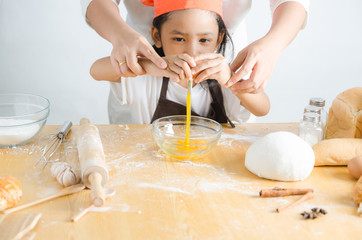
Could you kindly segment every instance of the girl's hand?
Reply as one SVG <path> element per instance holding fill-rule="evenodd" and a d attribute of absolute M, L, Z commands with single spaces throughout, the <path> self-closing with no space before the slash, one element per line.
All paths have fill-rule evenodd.
<path fill-rule="evenodd" d="M 197 63 L 197 67 L 192 68 L 193 72 L 198 74 L 194 80 L 195 83 L 198 83 L 208 79 L 214 79 L 219 82 L 221 86 L 225 86 L 225 85 L 231 76 L 231 71 L 229 66 L 225 58 L 221 54 L 212 53 L 202 54 L 194 58 Z"/>
<path fill-rule="evenodd" d="M 172 81 L 179 82 L 185 82 L 188 80 L 192 79 L 191 67 L 197 66 L 194 60 L 190 55 L 186 54 L 179 54 L 177 55 L 170 55 L 163 58 L 166 62 L 168 67 L 166 68 L 170 71 L 178 75 L 177 76 L 176 78 L 171 78 Z"/>
<path fill-rule="evenodd" d="M 259 39 L 240 51 L 236 58 L 233 62 L 231 66 L 231 70 L 235 72 L 235 73 L 226 84 L 227 88 L 233 86 L 233 90 L 239 93 L 256 93 L 264 91 L 268 83 L 277 60 L 281 52 L 277 48 L 273 48 L 273 44 L 268 41 L 264 39 Z M 250 74 L 249 80 L 246 78 Z"/>

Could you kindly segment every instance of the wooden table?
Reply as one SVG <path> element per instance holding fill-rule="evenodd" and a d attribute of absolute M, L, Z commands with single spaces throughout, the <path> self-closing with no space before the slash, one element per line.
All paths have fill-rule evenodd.
<path fill-rule="evenodd" d="M 356 215 L 357 209 L 352 200 L 352 191 L 356 180 L 349 175 L 346 167 L 316 167 L 308 178 L 301 182 L 281 182 L 262 179 L 249 172 L 244 165 L 244 158 L 247 147 L 258 138 L 270 132 L 282 130 L 297 133 L 297 123 L 283 124 L 245 124 L 233 129 L 224 127 L 222 137 L 214 150 L 206 158 L 195 161 L 174 161 L 165 158 L 153 139 L 150 125 L 98 125 L 101 135 L 110 172 L 110 179 L 107 186 L 116 189 L 116 195 L 108 200 L 105 207 L 99 208 L 97 212 L 91 212 L 75 223 L 70 223 L 70 217 L 89 203 L 89 191 L 85 190 L 79 193 L 44 203 L 22 211 L 28 213 L 42 213 L 42 217 L 35 229 L 37 239 L 362 239 L 362 218 Z M 17 178 L 22 183 L 23 191 L 22 204 L 58 191 L 61 187 L 50 175 L 50 171 L 48 167 L 41 171 L 33 167 L 35 162 L 33 152 L 40 147 L 36 140 L 29 144 L 15 149 L 0 149 L 0 175 L 9 175 Z M 275 209 L 301 197 L 295 196 L 279 198 L 260 198 L 257 193 L 264 188 L 277 187 L 315 188 L 315 198 L 299 206 L 281 213 L 276 213 Z M 313 220 L 303 220 L 299 213 L 308 211 L 313 207 L 321 207 L 327 210 L 328 214 Z M 42 136 L 56 132 L 59 126 L 46 126 L 42 132 Z M 68 157 L 76 156 L 76 149 L 70 144 L 67 149 L 69 153 Z"/>

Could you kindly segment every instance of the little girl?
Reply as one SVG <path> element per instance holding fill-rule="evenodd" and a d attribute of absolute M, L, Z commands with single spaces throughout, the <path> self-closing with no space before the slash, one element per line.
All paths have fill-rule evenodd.
<path fill-rule="evenodd" d="M 94 79 L 111 81 L 111 90 L 116 99 L 129 107 L 133 124 L 148 124 L 161 117 L 172 115 L 186 115 L 187 81 L 197 74 L 201 81 L 193 83 L 191 98 L 191 103 L 192 114 L 207 117 L 222 123 L 243 122 L 251 121 L 252 115 L 262 116 L 268 113 L 270 105 L 267 95 L 263 92 L 253 94 L 232 92 L 229 88 L 223 87 L 233 74 L 225 58 L 221 55 L 225 50 L 225 45 L 228 38 L 228 33 L 222 18 L 222 0 L 200 0 L 196 1 L 188 0 L 171 1 L 167 0 L 142 0 L 145 5 L 154 7 L 155 16 L 151 30 L 151 35 L 158 53 L 164 58 L 168 65 L 167 69 L 161 70 L 148 59 L 141 59 L 137 60 L 144 70 L 144 75 L 133 77 L 124 77 L 115 72 L 108 57 L 97 60 L 91 67 L 90 73 Z M 109 106 L 109 112 L 111 123 L 121 123 L 112 121 L 119 113 Z"/>

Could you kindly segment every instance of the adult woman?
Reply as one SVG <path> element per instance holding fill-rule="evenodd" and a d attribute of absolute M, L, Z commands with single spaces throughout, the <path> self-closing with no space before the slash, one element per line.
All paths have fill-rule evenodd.
<path fill-rule="evenodd" d="M 263 116 L 269 111 L 270 105 L 267 95 L 263 92 L 254 94 L 246 93 L 234 95 L 229 89 L 223 87 L 232 74 L 226 59 L 222 55 L 229 36 L 223 20 L 222 6 L 223 0 L 179 0 L 175 3 L 168 0 L 148 0 L 147 4 L 155 8 L 155 16 L 151 30 L 152 39 L 158 52 L 164 58 L 168 65 L 167 70 L 161 70 L 147 58 L 142 58 L 138 61 L 144 71 L 140 76 L 130 78 L 115 72 L 111 65 L 109 57 L 99 59 L 92 65 L 90 73 L 94 79 L 110 81 L 113 94 L 118 97 L 119 102 L 129 105 L 133 124 L 148 124 L 161 117 L 173 115 L 181 115 L 186 113 L 187 83 L 192 77 L 190 66 L 194 65 L 201 65 L 210 61 L 219 62 L 216 67 L 209 68 L 210 72 L 214 72 L 207 81 L 200 83 L 192 82 L 191 107 L 193 114 L 213 119 L 221 123 L 229 123 L 234 126 L 233 122 L 240 123 L 249 121 L 251 113 L 257 116 Z M 168 77 L 178 75 L 181 79 L 178 83 L 170 82 Z"/>
<path fill-rule="evenodd" d="M 225 23 L 231 35 L 234 45 L 234 52 L 238 53 L 235 59 L 231 65 L 231 68 L 236 74 L 232 76 L 227 85 L 236 93 L 256 93 L 265 89 L 267 85 L 273 69 L 279 56 L 286 46 L 294 39 L 296 35 L 306 22 L 309 0 L 296 0 L 292 1 L 284 0 L 270 0 L 270 4 L 273 17 L 272 24 L 267 34 L 259 40 L 247 45 L 246 31 L 244 19 L 251 6 L 251 0 L 224 0 L 223 10 L 225 17 Z M 81 0 L 82 4 L 83 12 L 91 26 L 103 37 L 113 44 L 113 49 L 111 55 L 111 61 L 114 68 L 119 72 L 133 76 L 140 74 L 142 71 L 141 66 L 137 62 L 137 56 L 144 56 L 149 59 L 161 68 L 166 68 L 166 64 L 154 51 L 150 43 L 150 28 L 152 21 L 153 13 L 152 8 L 145 6 L 138 0 L 124 0 L 124 4 L 127 9 L 128 13 L 126 21 L 121 18 L 117 6 L 121 0 Z M 206 70 L 212 66 L 212 60 L 209 65 L 203 65 L 203 69 L 196 69 L 199 71 Z M 110 95 L 110 108 L 114 108 L 116 104 Z M 246 78 L 250 73 L 250 77 L 248 81 L 240 81 Z M 229 48 L 227 56 L 231 56 L 232 50 Z M 208 75 L 201 75 L 206 79 Z M 197 77 L 194 81 L 201 81 Z"/>

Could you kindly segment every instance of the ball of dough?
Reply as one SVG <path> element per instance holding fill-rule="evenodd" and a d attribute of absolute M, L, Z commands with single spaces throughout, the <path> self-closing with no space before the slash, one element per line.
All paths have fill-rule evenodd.
<path fill-rule="evenodd" d="M 313 169 L 315 160 L 315 156 L 311 146 L 298 136 L 292 133 L 283 131 L 279 131 L 268 134 L 255 142 L 250 146 L 246 153 L 245 160 L 245 164 L 246 168 L 257 176 L 269 179 L 283 181 L 296 181 L 303 180 L 309 176 Z"/>

